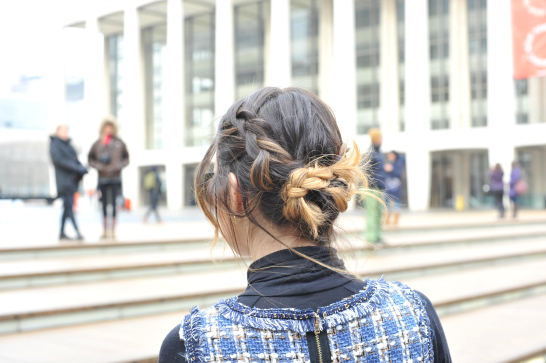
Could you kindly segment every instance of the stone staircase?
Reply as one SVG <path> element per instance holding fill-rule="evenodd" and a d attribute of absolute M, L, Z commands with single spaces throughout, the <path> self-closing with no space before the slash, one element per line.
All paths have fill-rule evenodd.
<path fill-rule="evenodd" d="M 205 237 L 194 234 L 191 238 L 167 241 L 116 242 L 0 249 L 0 362 L 151 362 L 156 360 L 162 339 L 182 318 L 192 305 L 208 306 L 222 297 L 234 295 L 243 290 L 246 284 L 245 266 L 234 259 L 229 251 L 223 253 L 221 246 L 211 251 Z M 538 220 L 502 224 L 478 223 L 426 226 L 389 231 L 384 235 L 388 246 L 375 252 L 355 236 L 359 231 L 347 229 L 342 237 L 354 252 L 340 248 L 348 267 L 362 276 L 376 278 L 382 275 L 388 280 L 399 280 L 426 294 L 434 304 L 443 322 L 454 362 L 522 362 L 531 358 L 533 362 L 544 362 L 546 341 L 546 221 Z"/>

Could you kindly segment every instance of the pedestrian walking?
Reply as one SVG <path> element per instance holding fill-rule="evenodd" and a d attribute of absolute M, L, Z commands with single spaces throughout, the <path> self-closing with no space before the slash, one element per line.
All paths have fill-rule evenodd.
<path fill-rule="evenodd" d="M 129 155 L 125 144 L 117 135 L 118 129 L 116 119 L 112 116 L 108 116 L 102 121 L 99 131 L 100 137 L 92 146 L 88 155 L 88 163 L 98 171 L 98 188 L 101 194 L 102 209 L 103 215 L 103 233 L 100 238 L 115 238 L 116 216 L 116 201 L 122 190 L 121 170 L 129 164 Z M 108 206 L 111 205 L 111 214 L 108 213 Z M 108 216 L 111 215 L 111 220 Z"/>
<path fill-rule="evenodd" d="M 517 218 L 517 215 L 519 207 L 519 197 L 527 191 L 528 187 L 526 182 L 523 177 L 523 173 L 521 168 L 518 162 L 514 161 L 511 165 L 512 167 L 510 178 L 510 185 L 509 196 L 511 201 L 513 214 L 512 213 L 513 218 Z"/>
<path fill-rule="evenodd" d="M 380 362 L 383 356 L 394 362 L 451 362 L 449 351 L 440 321 L 430 301 L 422 294 L 399 282 L 388 282 L 381 278 L 361 280 L 348 271 L 334 248 L 334 225 L 340 213 L 346 210 L 352 197 L 368 185 L 361 154 L 356 143 L 344 144 L 333 114 L 329 107 L 311 93 L 299 88 L 282 89 L 269 87 L 257 91 L 232 105 L 220 121 L 216 137 L 196 171 L 194 188 L 199 205 L 215 229 L 217 238 L 220 232 L 238 258 L 253 259 L 247 273 L 248 286 L 243 294 L 224 300 L 202 311 L 196 307 L 164 339 L 159 356 L 159 363 L 184 362 L 338 362 L 354 357 Z M 214 173 L 208 172 L 214 163 Z"/>
<path fill-rule="evenodd" d="M 382 199 L 384 194 L 386 175 L 384 163 L 384 158 L 380 151 L 382 143 L 382 135 L 379 129 L 373 128 L 368 131 L 372 144 L 370 154 L 370 170 L 369 193 L 374 195 L 376 198 L 367 198 L 364 203 L 366 215 L 366 230 L 365 235 L 368 242 L 378 245 L 382 244 L 382 232 L 381 227 L 384 204 Z"/>
<path fill-rule="evenodd" d="M 59 236 L 60 240 L 67 240 L 71 239 L 65 233 L 65 223 L 68 218 L 71 221 L 77 234 L 77 240 L 82 240 L 84 239 L 80 232 L 74 216 L 74 194 L 77 192 L 79 183 L 84 175 L 87 173 L 87 169 L 79 162 L 76 152 L 72 145 L 69 137 L 67 125 L 61 125 L 57 127 L 55 134 L 50 136 L 50 156 L 55 168 L 56 185 L 58 197 L 63 200 L 63 211 L 61 219 L 60 235 Z"/>
<path fill-rule="evenodd" d="M 151 170 L 146 173 L 144 179 L 144 189 L 149 193 L 150 203 L 149 208 L 143 218 L 143 222 L 147 223 L 149 215 L 153 212 L 155 214 L 156 222 L 161 224 L 161 219 L 158 210 L 158 204 L 159 198 L 161 194 L 161 181 L 159 176 L 157 167 L 155 165 Z"/>
<path fill-rule="evenodd" d="M 495 205 L 499 213 L 499 218 L 504 218 L 505 212 L 504 204 L 503 200 L 504 196 L 504 181 L 503 183 L 504 172 L 501 165 L 498 162 L 490 172 L 489 177 L 490 175 L 490 191 L 493 196 L 495 201 Z"/>
<path fill-rule="evenodd" d="M 385 182 L 386 188 L 385 190 L 387 198 L 386 204 L 388 208 L 388 212 L 386 222 L 386 224 L 390 224 L 392 216 L 392 225 L 397 226 L 398 225 L 401 208 L 402 186 L 402 182 L 401 180 L 405 164 L 405 158 L 397 153 L 396 151 L 392 151 L 387 154 L 387 159 L 384 166 L 385 174 Z"/>

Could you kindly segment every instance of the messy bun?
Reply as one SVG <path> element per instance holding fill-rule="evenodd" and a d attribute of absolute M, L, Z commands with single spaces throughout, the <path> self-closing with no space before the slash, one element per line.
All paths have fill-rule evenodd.
<path fill-rule="evenodd" d="M 280 89 L 268 87 L 258 91 L 232 105 L 220 121 L 215 139 L 197 169 L 195 183 L 197 201 L 215 228 L 217 239 L 220 226 L 218 219 L 220 210 L 234 217 L 244 217 L 271 235 L 258 221 L 265 221 L 279 227 L 292 227 L 300 237 L 313 241 L 318 245 L 330 245 L 334 231 L 333 226 L 340 212 L 347 210 L 351 197 L 367 186 L 361 153 L 355 142 L 348 148 L 343 142 L 333 114 L 327 105 L 311 93 L 299 88 Z M 242 212 L 230 209 L 228 173 L 234 173 L 239 183 L 243 206 Z M 212 179 L 206 179 L 205 175 L 210 169 L 216 154 L 216 170 Z M 222 230 L 222 234 L 228 239 L 230 232 Z M 273 236 L 280 242 L 284 244 L 277 236 Z"/>
<path fill-rule="evenodd" d="M 325 227 L 330 227 L 340 212 L 346 211 L 350 200 L 355 193 L 360 183 L 366 179 L 362 171 L 362 164 L 360 152 L 357 146 L 353 143 L 353 149 L 330 166 L 322 166 L 316 161 L 309 167 L 295 169 L 291 173 L 282 190 L 282 197 L 285 203 L 283 210 L 284 215 L 288 220 L 297 225 L 305 224 L 313 239 L 318 239 L 319 231 Z M 322 194 L 322 198 L 316 198 L 317 193 Z M 315 198 L 308 196 L 314 193 Z M 323 199 L 326 202 L 320 203 Z"/>

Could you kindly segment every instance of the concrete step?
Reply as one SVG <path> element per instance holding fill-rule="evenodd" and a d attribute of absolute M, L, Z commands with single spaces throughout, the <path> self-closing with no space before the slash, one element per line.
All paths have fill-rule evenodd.
<path fill-rule="evenodd" d="M 58 363 L 62 362 L 95 363 L 148 363 L 157 362 L 158 355 L 162 341 L 168 332 L 177 324 L 188 311 L 155 315 L 151 316 L 96 323 L 0 336 L 0 363 Z"/>
<path fill-rule="evenodd" d="M 433 247 L 466 244 L 474 244 L 482 242 L 499 241 L 508 241 L 513 242 L 535 237 L 546 237 L 546 223 L 542 224 L 528 225 L 506 226 L 506 225 L 482 228 L 467 228 L 455 230 L 430 233 L 426 233 L 410 234 L 411 233 L 385 235 L 385 241 L 387 244 L 387 248 L 394 248 L 398 249 L 424 247 Z"/>
<path fill-rule="evenodd" d="M 236 294 L 246 287 L 245 271 L 241 269 L 226 269 L 226 270 L 96 282 L 83 284 L 33 288 L 0 292 L 0 334 L 91 322 L 116 319 L 187 309 L 196 304 L 207 305 L 222 297 Z M 497 283 L 495 274 L 486 269 L 475 269 L 483 278 L 474 277 L 469 273 L 469 281 L 491 281 L 492 291 L 475 287 L 480 296 L 467 297 L 464 283 L 456 286 L 454 295 L 442 303 L 446 311 L 459 311 L 499 300 L 504 300 L 527 294 L 534 294 L 542 292 L 542 273 L 532 284 L 524 273 L 530 269 L 534 273 L 546 265 L 541 264 L 546 256 L 546 242 L 525 242 L 515 246 L 510 245 L 496 249 L 486 246 L 454 250 L 447 253 L 423 253 L 374 256 L 358 269 L 348 266 L 352 270 L 364 276 L 376 277 L 384 273 L 387 279 L 398 279 L 405 274 L 430 278 L 426 275 L 440 272 L 456 276 L 461 274 L 461 266 L 472 268 L 488 266 L 504 261 L 507 272 L 527 278 L 519 283 L 512 283 L 510 279 Z M 440 278 L 429 283 L 424 291 L 431 291 L 444 286 Z M 467 306 L 462 304 L 470 300 L 476 300 Z M 463 307 L 453 308 L 452 304 L 460 304 Z M 519 292 L 511 298 L 510 292 Z M 508 289 L 500 289 L 501 285 Z"/>
<path fill-rule="evenodd" d="M 546 294 L 535 297 L 514 301 L 485 308 L 445 317 L 441 319 L 452 356 L 453 362 L 464 363 L 518 363 L 526 361 L 530 362 L 532 358 L 537 357 L 534 363 L 542 362 L 546 351 L 546 315 L 543 310 L 546 305 Z"/>
<path fill-rule="evenodd" d="M 389 246 L 400 248 L 427 247 L 440 243 L 448 244 L 480 242 L 493 238 L 497 240 L 504 240 L 546 235 L 546 221 L 542 219 L 528 219 L 521 221 L 515 221 L 496 223 L 488 220 L 484 221 L 478 219 L 477 224 L 470 221 L 449 224 L 413 225 L 398 228 L 386 227 L 385 239 Z M 130 240 L 112 241 L 113 240 L 80 242 L 74 241 L 51 244 L 22 245 L 5 243 L 0 244 L 0 261 L 67 257 L 80 256 L 135 253 L 143 253 L 198 248 L 211 239 L 212 235 L 208 227 L 196 231 L 187 228 L 189 233 L 176 233 L 181 237 L 168 239 L 163 238 L 155 239 Z M 354 216 L 342 220 L 340 232 L 344 239 L 353 240 L 356 235 L 362 239 L 362 233 L 363 223 L 356 221 Z"/>
<path fill-rule="evenodd" d="M 187 249 L 157 252 L 149 252 L 109 254 L 96 256 L 76 256 L 72 257 L 5 261 L 0 265 L 0 290 L 14 289 L 31 287 L 81 283 L 162 275 L 169 275 L 229 268 L 236 268 L 238 265 L 231 251 L 227 249 L 224 254 L 221 248 L 217 248 L 212 251 L 206 247 L 198 249 Z"/>
<path fill-rule="evenodd" d="M 43 363 L 70 362 L 93 363 L 116 362 L 152 362 L 157 359 L 159 348 L 164 337 L 180 321 L 187 311 L 169 313 L 74 326 L 13 334 L 0 335 L 0 361 L 7 363 L 27 363 L 39 361 Z M 441 317 L 454 362 L 468 363 L 479 362 L 519 362 L 542 353 L 546 350 L 546 344 L 544 339 L 546 320 L 543 310 L 546 305 L 546 294 L 535 297 L 510 301 L 480 309 Z M 467 298 L 512 290 L 519 280 L 525 280 L 530 283 L 529 278 L 539 281 L 536 271 L 544 270 L 546 260 L 540 260 L 531 265 L 524 264 L 488 269 L 489 273 L 479 270 L 472 271 L 466 276 L 452 274 L 433 283 L 431 278 L 411 279 L 404 282 L 416 289 L 424 291 L 440 313 L 448 300 L 457 301 L 463 296 Z M 33 342 L 34 349 L 28 349 L 29 342 Z M 485 287 L 487 291 L 479 291 Z"/>
<path fill-rule="evenodd" d="M 212 253 L 208 244 L 201 242 L 201 248 L 176 249 L 156 252 L 117 253 L 113 254 L 5 261 L 0 266 L 0 290 L 79 283 L 175 274 L 231 268 L 236 266 L 237 262 L 229 249 L 224 250 L 220 245 Z M 542 229 L 532 228 L 526 232 L 520 230 L 510 231 L 510 235 L 520 233 L 518 249 L 506 239 L 495 243 L 484 240 L 472 243 L 466 230 L 451 235 L 442 240 L 438 234 L 432 239 L 426 239 L 429 249 L 420 249 L 424 244 L 418 239 L 400 238 L 391 240 L 385 250 L 375 251 L 364 273 L 375 275 L 383 273 L 396 274 L 394 278 L 403 278 L 417 274 L 436 272 L 454 268 L 466 268 L 499 260 L 517 258 L 533 258 L 545 252 L 546 237 L 535 237 L 542 234 Z M 372 251 L 369 244 L 353 240 L 341 250 L 348 248 L 353 249 L 354 253 L 343 253 L 350 261 L 351 257 L 368 258 Z M 491 230 L 479 230 L 479 237 L 485 237 L 487 231 L 494 242 L 503 235 Z M 466 249 L 470 247 L 474 248 L 475 253 L 471 256 L 461 252 L 461 248 Z M 408 254 L 417 252 L 420 256 L 407 258 Z M 370 264 L 378 267 L 370 270 Z M 354 271 L 358 271 L 358 262 Z M 461 242 L 455 243 L 457 237 Z M 446 255 L 445 249 L 451 254 Z M 410 247 L 413 242 L 415 248 Z"/>

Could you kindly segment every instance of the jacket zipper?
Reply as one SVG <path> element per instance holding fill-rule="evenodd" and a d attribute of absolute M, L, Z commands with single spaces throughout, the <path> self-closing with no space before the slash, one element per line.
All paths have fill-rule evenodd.
<path fill-rule="evenodd" d="M 319 335 L 320 333 L 320 318 L 318 313 L 319 312 L 315 313 L 315 336 L 319 358 L 319 363 L 323 363 L 322 350 L 320 343 Z"/>

